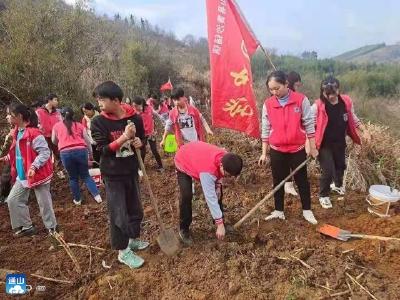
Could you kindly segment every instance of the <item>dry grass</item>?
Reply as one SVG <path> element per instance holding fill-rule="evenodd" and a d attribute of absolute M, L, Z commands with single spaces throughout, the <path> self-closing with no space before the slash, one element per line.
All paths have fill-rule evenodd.
<path fill-rule="evenodd" d="M 367 133 L 371 136 L 370 140 L 363 139 L 362 147 L 356 146 L 350 146 L 348 149 L 348 162 L 346 180 L 346 187 L 355 190 L 366 192 L 371 184 L 383 184 L 398 188 L 400 187 L 400 141 L 392 136 L 389 131 L 388 127 L 366 123 Z M 312 173 L 318 172 L 316 163 L 309 166 Z"/>

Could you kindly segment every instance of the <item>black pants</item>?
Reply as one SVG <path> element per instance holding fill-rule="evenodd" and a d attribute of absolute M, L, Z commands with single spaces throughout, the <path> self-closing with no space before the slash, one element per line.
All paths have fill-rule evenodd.
<path fill-rule="evenodd" d="M 178 183 L 180 190 L 180 201 L 179 205 L 180 213 L 180 229 L 185 231 L 189 230 L 192 220 L 192 200 L 193 196 L 192 185 L 192 178 L 188 175 L 184 173 L 177 170 Z M 223 195 L 221 186 L 219 186 L 220 189 L 219 194 L 219 198 L 218 200 L 221 211 L 223 212 L 223 206 L 222 201 Z"/>
<path fill-rule="evenodd" d="M 300 164 L 306 160 L 306 153 L 304 149 L 298 152 L 294 153 L 285 153 L 270 149 L 271 166 L 273 179 L 273 183 L 274 187 L 275 187 L 290 174 L 290 170 L 296 169 Z M 310 187 L 307 175 L 307 167 L 305 166 L 297 172 L 294 176 L 294 180 L 299 190 L 303 210 L 310 210 L 311 206 L 311 202 Z M 284 211 L 284 187 L 282 186 L 274 195 L 275 209 L 279 211 Z"/>
<path fill-rule="evenodd" d="M 98 150 L 96 145 L 92 145 L 92 149 L 93 157 L 94 161 L 98 163 L 100 162 L 100 151 Z"/>
<path fill-rule="evenodd" d="M 143 145 L 141 149 L 141 155 L 144 162 L 144 160 L 146 155 L 147 149 L 146 150 L 147 142 L 150 146 L 150 148 L 154 157 L 156 160 L 158 167 L 158 168 L 162 168 L 163 166 L 160 155 L 157 149 L 157 145 L 155 137 L 148 136 L 142 141 L 143 143 Z"/>
<path fill-rule="evenodd" d="M 336 187 L 341 187 L 343 183 L 343 178 L 346 167 L 345 156 L 346 146 L 339 144 L 334 144 L 330 145 L 323 145 L 319 151 L 319 160 L 322 172 L 320 179 L 320 197 L 328 197 L 331 191 L 330 186 L 331 183 L 334 182 Z"/>
<path fill-rule="evenodd" d="M 5 201 L 9 194 L 12 186 L 11 185 L 11 165 L 8 163 L 4 163 L 3 166 L 0 179 L 0 202 L 1 202 Z"/>
<path fill-rule="evenodd" d="M 116 177 L 104 177 L 110 225 L 111 245 L 112 249 L 120 250 L 128 248 L 129 238 L 138 238 L 140 235 L 141 224 L 143 217 L 143 210 L 140 198 L 139 184 L 137 172 L 130 176 Z"/>

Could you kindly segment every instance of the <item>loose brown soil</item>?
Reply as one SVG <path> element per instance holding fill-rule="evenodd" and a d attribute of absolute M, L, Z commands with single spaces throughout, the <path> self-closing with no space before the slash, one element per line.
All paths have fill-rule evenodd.
<path fill-rule="evenodd" d="M 368 295 L 350 280 L 346 272 L 355 278 L 378 299 L 400 299 L 400 243 L 366 240 L 354 240 L 343 242 L 322 236 L 302 218 L 300 202 L 296 197 L 286 195 L 285 212 L 287 220 L 266 222 L 262 218 L 274 208 L 272 199 L 235 234 L 228 234 L 223 242 L 215 240 L 215 229 L 199 186 L 197 188 L 192 229 L 194 238 L 194 246 L 184 249 L 175 257 L 166 257 L 157 246 L 156 239 L 159 229 L 144 186 L 141 191 L 145 215 L 143 226 L 143 238 L 152 242 L 150 248 L 141 253 L 147 263 L 139 270 L 131 270 L 117 262 L 117 252 L 109 250 L 108 223 L 105 203 L 98 204 L 86 194 L 86 200 L 80 208 L 73 205 L 67 181 L 54 180 L 52 188 L 53 200 L 56 216 L 67 242 L 83 244 L 107 248 L 105 252 L 76 248 L 71 248 L 83 271 L 79 274 L 75 271 L 71 260 L 63 249 L 49 250 L 50 243 L 40 217 L 33 194 L 30 203 L 32 220 L 40 230 L 39 234 L 31 238 L 14 238 L 11 229 L 7 206 L 0 206 L 0 268 L 65 280 L 72 280 L 73 284 L 60 284 L 41 280 L 28 275 L 28 283 L 34 287 L 30 295 L 20 298 L 63 299 L 296 299 L 330 299 L 334 293 L 349 292 L 334 299 L 369 299 Z M 243 155 L 246 164 L 244 172 L 238 180 L 227 182 L 224 191 L 227 222 L 234 223 L 239 219 L 271 190 L 271 176 L 268 168 L 261 168 L 256 164 L 260 151 L 259 146 L 253 146 L 249 140 L 241 135 L 217 131 L 218 135 L 213 141 Z M 342 201 L 335 196 L 333 201 L 334 209 L 323 210 L 318 203 L 318 174 L 311 174 L 314 212 L 320 223 L 328 223 L 351 231 L 377 235 L 400 237 L 400 214 L 383 220 L 367 213 L 366 194 L 350 190 Z M 158 198 L 163 217 L 170 226 L 177 226 L 177 207 L 178 192 L 172 157 L 164 157 L 167 170 L 164 174 L 156 173 L 153 159 L 149 153 L 146 161 L 155 194 Z M 37 285 L 46 285 L 46 292 L 34 291 Z M 3 282 L 0 291 L 0 299 L 6 298 Z M 103 259 L 112 269 L 102 268 Z M 393 215 L 400 210 L 398 206 L 393 209 Z"/>

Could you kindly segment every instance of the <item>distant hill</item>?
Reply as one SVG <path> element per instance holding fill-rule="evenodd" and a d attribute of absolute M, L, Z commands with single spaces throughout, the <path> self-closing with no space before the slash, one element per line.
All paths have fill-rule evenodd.
<path fill-rule="evenodd" d="M 347 62 L 362 63 L 369 63 L 373 62 L 378 63 L 391 63 L 395 62 L 400 63 L 400 43 L 393 45 L 387 45 L 384 43 L 380 43 L 382 44 L 369 45 L 350 51 L 344 53 L 340 55 L 333 58 L 333 59 Z"/>

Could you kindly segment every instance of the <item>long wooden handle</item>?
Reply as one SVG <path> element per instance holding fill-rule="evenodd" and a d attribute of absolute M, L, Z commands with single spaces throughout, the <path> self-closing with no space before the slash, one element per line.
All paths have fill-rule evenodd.
<path fill-rule="evenodd" d="M 389 237 L 377 236 L 373 235 L 359 234 L 350 234 L 351 237 L 365 239 L 372 239 L 385 241 L 394 240 L 400 241 L 400 238 Z"/>
<path fill-rule="evenodd" d="M 249 217 L 262 205 L 266 202 L 265 201 L 272 197 L 285 183 L 287 181 L 301 169 L 311 160 L 311 155 L 294 170 L 281 182 L 268 194 L 260 201 L 243 217 L 235 224 L 234 225 L 234 229 L 236 229 Z"/>
<path fill-rule="evenodd" d="M 149 178 L 146 171 L 143 160 L 141 156 L 140 149 L 136 148 L 135 149 L 135 150 L 140 167 L 143 173 L 144 180 L 148 191 L 149 193 L 151 202 L 156 214 L 156 216 L 160 225 L 162 231 L 166 230 L 165 229 L 165 226 L 162 220 L 158 207 L 157 201 L 154 195 L 151 187 Z"/>
<path fill-rule="evenodd" d="M 165 226 L 160 215 L 156 198 L 155 198 L 151 187 L 149 178 L 148 178 L 147 174 L 142 157 L 141 156 L 140 149 L 134 147 L 137 158 L 140 168 L 143 173 L 144 180 L 148 191 L 149 193 L 151 202 L 156 214 L 157 219 L 160 225 L 162 231 L 166 230 L 165 229 Z M 132 120 L 128 120 L 127 122 L 128 124 L 132 124 Z"/>

